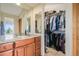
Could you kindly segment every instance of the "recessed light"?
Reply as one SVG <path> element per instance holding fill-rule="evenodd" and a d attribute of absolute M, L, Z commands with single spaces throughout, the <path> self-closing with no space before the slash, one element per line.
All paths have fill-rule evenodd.
<path fill-rule="evenodd" d="M 22 5 L 20 3 L 16 3 L 16 5 Z"/>

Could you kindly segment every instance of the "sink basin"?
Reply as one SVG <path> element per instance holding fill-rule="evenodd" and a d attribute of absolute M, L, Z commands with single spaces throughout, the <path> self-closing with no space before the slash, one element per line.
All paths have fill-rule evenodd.
<path fill-rule="evenodd" d="M 29 37 L 30 36 L 17 36 L 16 39 L 25 39 Z"/>

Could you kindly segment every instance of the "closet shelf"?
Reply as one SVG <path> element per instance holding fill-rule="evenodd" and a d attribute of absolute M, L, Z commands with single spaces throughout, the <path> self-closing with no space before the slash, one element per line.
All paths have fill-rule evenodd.
<path fill-rule="evenodd" d="M 62 34 L 66 32 L 64 31 L 54 31 L 51 33 L 58 33 L 56 34 L 61 33 L 62 33 Z"/>

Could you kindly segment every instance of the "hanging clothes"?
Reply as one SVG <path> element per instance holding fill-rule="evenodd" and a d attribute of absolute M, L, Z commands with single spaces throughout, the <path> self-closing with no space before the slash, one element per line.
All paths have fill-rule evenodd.
<path fill-rule="evenodd" d="M 50 20 L 50 30 L 51 32 L 55 30 L 56 29 L 56 25 L 55 20 L 56 22 L 56 16 L 55 15 L 51 17 Z"/>
<path fill-rule="evenodd" d="M 52 17 L 54 16 L 50 17 L 50 30 L 52 33 L 53 21 L 54 17 Z"/>
<path fill-rule="evenodd" d="M 45 31 L 47 28 L 47 26 L 46 26 L 48 23 L 48 17 L 45 17 L 44 24 Z"/>
<path fill-rule="evenodd" d="M 53 47 L 52 46 L 58 51 L 66 52 L 65 51 L 65 31 L 64 33 L 65 29 L 65 15 L 59 12 L 60 13 L 58 13 L 54 15 L 50 15 L 50 14 L 46 16 L 44 21 L 45 23 L 45 46 L 49 47 Z"/>
<path fill-rule="evenodd" d="M 61 14 L 60 19 L 60 25 L 59 23 L 60 27 L 60 30 L 64 30 L 65 26 L 65 18 L 63 14 Z"/>
<path fill-rule="evenodd" d="M 61 38 L 60 43 L 60 49 L 64 54 L 65 52 L 65 34 L 61 33 L 61 35 L 60 40 Z"/>
<path fill-rule="evenodd" d="M 56 23 L 56 31 L 58 31 L 60 26 L 59 23 L 60 25 L 60 15 L 57 15 L 55 23 Z"/>
<path fill-rule="evenodd" d="M 45 22 L 44 20 L 45 24 L 45 42 L 46 46 L 50 46 L 50 44 L 51 40 L 49 39 L 51 39 L 50 36 L 50 18 L 49 17 L 45 17 Z"/>

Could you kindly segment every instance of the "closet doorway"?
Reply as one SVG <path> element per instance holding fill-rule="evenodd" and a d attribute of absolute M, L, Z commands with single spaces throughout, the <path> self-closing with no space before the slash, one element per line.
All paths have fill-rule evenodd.
<path fill-rule="evenodd" d="M 44 31 L 45 45 L 45 56 L 65 56 L 65 11 L 61 10 L 58 11 L 60 12 L 54 11 L 49 11 L 45 12 L 45 16 L 44 14 L 45 18 L 44 21 L 44 25 L 45 29 L 44 27 L 45 31 L 44 29 L 45 33 Z"/>

